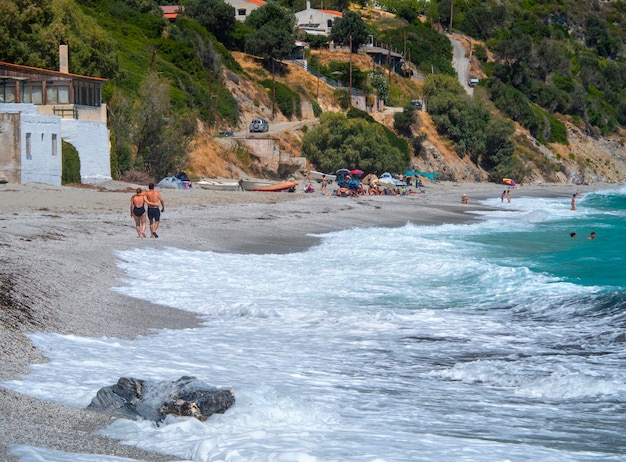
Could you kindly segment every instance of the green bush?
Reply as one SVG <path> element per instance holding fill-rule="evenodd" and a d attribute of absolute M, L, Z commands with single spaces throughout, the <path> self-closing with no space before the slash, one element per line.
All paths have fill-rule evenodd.
<path fill-rule="evenodd" d="M 74 146 L 66 141 L 62 140 L 62 184 L 81 184 L 80 165 L 80 160 L 78 152 Z"/>
<path fill-rule="evenodd" d="M 273 83 L 271 79 L 266 79 L 261 82 L 262 86 L 270 90 L 270 97 L 273 88 L 275 88 L 275 103 L 286 118 L 291 119 L 295 115 L 300 119 L 302 115 L 301 108 L 301 99 L 299 94 L 280 82 Z"/>
<path fill-rule="evenodd" d="M 311 102 L 313 110 L 315 117 L 319 117 L 322 113 L 323 111 L 322 109 L 317 102 L 318 101 L 312 100 Z"/>
<path fill-rule="evenodd" d="M 347 110 L 349 108 L 350 104 L 350 98 L 347 90 L 339 89 L 335 89 L 333 95 L 335 100 L 343 110 Z"/>

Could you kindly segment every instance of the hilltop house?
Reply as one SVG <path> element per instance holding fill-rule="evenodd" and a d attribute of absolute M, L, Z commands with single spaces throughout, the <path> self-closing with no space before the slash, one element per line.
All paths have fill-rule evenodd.
<path fill-rule="evenodd" d="M 300 32 L 310 35 L 323 35 L 328 36 L 336 19 L 343 17 L 342 13 L 337 11 L 311 8 L 309 0 L 306 1 L 306 9 L 295 13 L 298 28 Z"/>
<path fill-rule="evenodd" d="M 110 153 L 106 106 L 102 101 L 102 88 L 107 79 L 70 74 L 68 70 L 68 55 L 66 45 L 60 45 L 60 70 L 56 71 L 0 62 L 0 176 L 9 182 L 22 183 L 38 182 L 59 186 L 61 182 L 62 167 L 61 144 L 62 139 L 72 144 L 79 152 L 81 181 L 85 183 L 94 183 L 111 180 Z"/>
<path fill-rule="evenodd" d="M 160 8 L 164 17 L 170 21 L 174 21 L 180 13 L 184 11 L 184 7 L 181 5 L 163 5 L 158 8 Z"/>
<path fill-rule="evenodd" d="M 228 4 L 235 8 L 235 17 L 237 20 L 244 21 L 250 13 L 252 11 L 266 4 L 266 2 L 262 0 L 223 0 Z M 184 12 L 184 7 L 180 5 L 162 5 L 160 8 L 165 18 L 173 22 L 183 10 Z"/>
<path fill-rule="evenodd" d="M 235 16 L 237 20 L 244 21 L 251 12 L 260 7 L 265 6 L 266 2 L 262 0 L 223 0 L 228 4 L 235 8 Z"/>

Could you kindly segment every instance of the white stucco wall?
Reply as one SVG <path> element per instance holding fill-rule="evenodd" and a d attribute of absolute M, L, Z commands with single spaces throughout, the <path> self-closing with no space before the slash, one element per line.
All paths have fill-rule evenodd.
<path fill-rule="evenodd" d="M 79 154 L 81 170 L 81 181 L 84 183 L 98 183 L 112 180 L 110 166 L 110 149 L 108 133 L 106 124 L 96 122 L 71 119 L 61 119 L 62 136 L 64 140 L 72 144 L 77 150 Z"/>
<path fill-rule="evenodd" d="M 20 134 L 21 184 L 32 183 L 42 183 L 61 187 L 62 163 L 61 138 L 61 126 L 59 117 L 53 116 L 43 116 L 23 111 L 21 115 Z M 30 136 L 30 142 L 26 141 Z"/>

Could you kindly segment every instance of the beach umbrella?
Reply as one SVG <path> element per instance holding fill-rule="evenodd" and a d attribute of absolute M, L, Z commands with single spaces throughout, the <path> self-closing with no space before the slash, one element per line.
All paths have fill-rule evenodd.
<path fill-rule="evenodd" d="M 513 186 L 517 185 L 516 184 L 514 180 L 507 178 L 503 178 L 502 181 L 506 184 Z"/>
<path fill-rule="evenodd" d="M 375 183 L 378 181 L 378 177 L 375 174 L 371 173 L 370 173 L 363 178 L 362 182 L 365 184 L 370 185 Z"/>
<path fill-rule="evenodd" d="M 409 170 L 407 170 L 404 175 L 405 177 L 408 176 L 415 176 L 419 175 L 420 172 L 413 171 Z"/>
<path fill-rule="evenodd" d="M 353 175 L 362 175 L 364 172 L 362 170 L 358 169 L 354 169 L 349 172 L 349 173 Z"/>

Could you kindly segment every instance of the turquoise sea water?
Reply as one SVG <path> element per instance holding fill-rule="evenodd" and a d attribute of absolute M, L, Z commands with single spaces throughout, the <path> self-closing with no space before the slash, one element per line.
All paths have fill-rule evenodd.
<path fill-rule="evenodd" d="M 626 187 L 581 195 L 576 212 L 570 210 L 570 198 L 523 198 L 523 188 L 516 191 L 510 204 L 494 199 L 485 202 L 495 210 L 481 214 L 479 222 L 464 225 L 408 226 L 390 229 L 355 229 L 324 235 L 320 244 L 304 252 L 284 255 L 245 255 L 138 248 L 117 254 L 127 277 L 113 290 L 197 313 L 205 319 L 203 327 L 181 331 L 164 331 L 130 341 L 36 334 L 31 338 L 52 360 L 37 366 L 22 380 L 2 384 L 38 397 L 80 407 L 86 406 L 100 387 L 114 383 L 120 375 L 171 381 L 190 374 L 218 387 L 232 387 L 238 403 L 228 411 L 203 423 L 190 419 L 170 419 L 165 426 L 119 419 L 102 432 L 122 442 L 196 461 L 609 461 L 626 461 L 626 367 L 626 343 L 619 341 L 626 332 L 625 211 Z M 54 452 L 43 448 L 15 446 L 21 462 L 50 461 L 116 460 L 111 458 Z M 591 231 L 598 233 L 595 240 L 586 239 Z"/>

